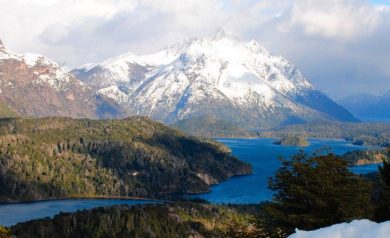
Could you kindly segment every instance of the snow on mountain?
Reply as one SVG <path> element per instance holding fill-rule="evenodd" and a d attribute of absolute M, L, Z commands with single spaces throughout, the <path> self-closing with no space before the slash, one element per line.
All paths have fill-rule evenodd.
<path fill-rule="evenodd" d="M 0 41 L 0 60 L 4 61 L 5 60 L 13 60 L 18 61 L 25 64 L 28 68 L 41 67 L 39 68 L 45 67 L 49 69 L 44 72 L 40 72 L 34 71 L 35 74 L 40 75 L 34 81 L 33 83 L 38 84 L 48 84 L 54 89 L 58 91 L 67 89 L 66 87 L 70 80 L 71 75 L 64 71 L 58 64 L 44 56 L 37 54 L 28 53 L 24 54 L 18 54 L 11 51 L 7 50 Z"/>
<path fill-rule="evenodd" d="M 301 231 L 297 229 L 295 233 L 289 236 L 289 238 L 369 238 L 388 238 L 390 233 L 390 222 L 377 223 L 367 220 L 355 220 L 349 223 L 344 223 L 338 224 L 312 231 Z"/>
<path fill-rule="evenodd" d="M 122 109 L 112 100 L 103 95 L 98 93 L 61 68 L 58 64 L 44 56 L 36 54 L 21 54 L 15 53 L 5 48 L 0 40 L 0 101 L 8 106 L 23 116 L 35 116 L 33 117 L 54 116 L 87 117 L 94 118 L 120 116 Z"/>
<path fill-rule="evenodd" d="M 242 41 L 236 36 L 228 32 L 220 30 L 214 36 L 203 38 L 189 38 L 153 54 L 139 56 L 129 53 L 108 59 L 101 63 L 85 65 L 71 72 L 88 85 L 116 101 L 129 110 L 134 114 L 145 115 L 170 123 L 195 116 L 210 115 L 215 115 L 229 121 L 258 128 L 279 124 L 294 119 L 299 118 L 305 121 L 318 119 L 355 120 L 352 115 L 319 92 L 309 83 L 297 68 L 282 57 L 273 55 L 266 49 L 254 41 L 246 42 Z M 323 101 L 318 105 L 312 105 L 311 96 Z M 325 103 L 328 107 L 324 108 Z"/>

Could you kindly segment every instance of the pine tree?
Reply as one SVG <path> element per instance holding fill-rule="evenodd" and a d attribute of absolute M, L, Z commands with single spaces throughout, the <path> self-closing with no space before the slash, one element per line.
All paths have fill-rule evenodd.
<path fill-rule="evenodd" d="M 281 237 L 293 232 L 295 228 L 306 230 L 310 230 L 338 223 L 360 218 L 367 218 L 370 200 L 370 184 L 362 178 L 349 171 L 347 162 L 334 154 L 310 157 L 301 152 L 288 160 L 282 160 L 282 165 L 276 172 L 274 177 L 269 179 L 269 188 L 275 192 L 272 201 L 263 207 L 269 219 L 270 227 L 279 227 L 278 232 Z"/>
<path fill-rule="evenodd" d="M 380 199 L 377 206 L 376 207 L 374 215 L 374 220 L 378 221 L 379 222 L 390 220 L 390 161 L 384 161 L 383 166 L 379 166 L 379 168 L 381 179 L 381 190 Z M 390 150 L 389 148 L 388 153 L 390 156 Z"/>

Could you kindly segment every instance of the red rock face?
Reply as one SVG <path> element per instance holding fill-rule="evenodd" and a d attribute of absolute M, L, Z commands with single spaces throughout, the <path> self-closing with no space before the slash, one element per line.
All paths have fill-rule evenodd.
<path fill-rule="evenodd" d="M 102 96 L 97 94 L 87 86 L 83 85 L 80 81 L 70 74 L 66 73 L 55 63 L 42 56 L 29 56 L 20 55 L 8 52 L 0 41 L 0 100 L 22 116 L 40 117 L 55 116 L 64 116 L 78 118 L 85 118 L 120 117 L 124 115 L 120 108 L 117 104 Z"/>

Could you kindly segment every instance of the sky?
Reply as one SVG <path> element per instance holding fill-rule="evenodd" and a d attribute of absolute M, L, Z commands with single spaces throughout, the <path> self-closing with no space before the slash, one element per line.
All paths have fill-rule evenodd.
<path fill-rule="evenodd" d="M 390 0 L 200 0 L 188 0 L 184 1 L 174 0 L 0 0 L 0 38 L 8 49 L 19 53 L 27 52 L 43 54 L 69 68 L 76 67 L 86 63 L 101 61 L 109 57 L 128 52 L 140 54 L 151 53 L 174 43 L 186 37 L 201 37 L 211 35 L 218 29 L 223 28 L 236 34 L 244 40 L 256 40 L 275 54 L 283 56 L 299 67 L 309 81 L 322 91 L 334 98 L 342 98 L 348 95 L 363 93 L 380 94 L 390 90 Z"/>

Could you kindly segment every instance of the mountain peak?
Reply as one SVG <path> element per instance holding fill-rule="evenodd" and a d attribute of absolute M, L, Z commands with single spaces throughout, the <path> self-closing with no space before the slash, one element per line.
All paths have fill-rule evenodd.
<path fill-rule="evenodd" d="M 309 83 L 298 69 L 281 56 L 275 56 L 255 41 L 243 41 L 236 35 L 224 29 L 220 29 L 212 35 L 200 38 L 187 38 L 171 46 L 152 54 L 136 56 L 132 54 L 110 59 L 108 66 L 105 62 L 89 67 L 84 67 L 71 71 L 87 84 L 120 104 L 134 114 L 145 115 L 170 124 L 186 118 L 213 115 L 230 122 L 256 128 L 276 125 L 292 118 L 300 118 L 305 121 L 324 117 L 351 120 L 355 118 L 320 93 Z M 335 111 L 326 110 L 319 104 L 310 103 L 317 97 Z"/>
<path fill-rule="evenodd" d="M 214 34 L 212 38 L 214 40 L 226 39 L 235 40 L 239 40 L 239 36 L 238 35 L 233 33 L 234 32 L 229 31 L 224 28 L 219 28 Z"/>

